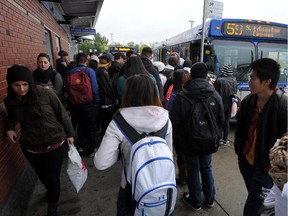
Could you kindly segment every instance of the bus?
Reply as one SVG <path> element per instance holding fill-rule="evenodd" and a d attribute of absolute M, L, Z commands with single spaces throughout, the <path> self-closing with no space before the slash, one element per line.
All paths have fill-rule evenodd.
<path fill-rule="evenodd" d="M 110 47 L 110 53 L 114 55 L 115 53 L 119 53 L 119 52 L 124 54 L 126 57 L 126 52 L 130 50 L 132 50 L 136 52 L 136 48 L 128 47 Z"/>
<path fill-rule="evenodd" d="M 224 64 L 230 64 L 233 68 L 233 74 L 237 81 L 237 94 L 240 99 L 244 98 L 249 92 L 249 87 L 248 83 L 250 70 L 249 65 L 255 60 L 262 58 L 271 58 L 277 61 L 281 66 L 281 74 L 278 86 L 284 88 L 287 92 L 287 70 L 288 54 L 287 47 L 287 24 L 283 24 L 265 21 L 238 19 L 221 19 L 219 20 L 213 19 L 205 22 L 204 35 L 204 40 L 203 61 L 210 63 L 213 67 L 217 77 L 219 70 Z M 172 52 L 177 52 L 183 59 L 189 59 L 194 63 L 200 61 L 201 42 L 202 34 L 202 24 L 156 44 L 153 50 L 154 60 L 165 62 Z"/>

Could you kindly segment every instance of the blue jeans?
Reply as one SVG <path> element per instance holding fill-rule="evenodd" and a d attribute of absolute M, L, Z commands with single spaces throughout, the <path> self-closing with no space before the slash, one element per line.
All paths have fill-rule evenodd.
<path fill-rule="evenodd" d="M 204 197 L 207 199 L 211 199 L 214 200 L 215 194 L 214 180 L 212 172 L 212 164 L 211 166 L 212 158 L 212 154 L 207 154 L 209 155 L 189 156 L 185 155 L 186 164 L 187 168 L 188 176 L 188 181 L 189 197 L 192 204 L 196 206 L 200 206 L 201 204 L 201 191 L 203 190 Z M 200 175 L 198 174 L 201 174 L 201 182 L 200 181 Z M 201 188 L 201 183 L 202 181 L 202 186 Z"/>
<path fill-rule="evenodd" d="M 262 192 L 262 188 L 271 189 L 273 185 L 273 181 L 268 172 L 262 171 L 257 171 L 255 170 L 255 166 L 250 165 L 246 159 L 245 158 L 241 158 L 238 163 L 240 170 L 241 173 L 243 177 L 246 187 L 248 191 L 248 196 L 244 207 L 244 211 L 243 215 L 246 216 L 254 216 L 261 215 L 258 212 L 264 201 L 260 196 Z"/>

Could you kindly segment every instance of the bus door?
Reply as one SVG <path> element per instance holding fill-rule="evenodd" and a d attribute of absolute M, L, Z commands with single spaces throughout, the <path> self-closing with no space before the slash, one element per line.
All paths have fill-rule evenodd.
<path fill-rule="evenodd" d="M 200 53 L 201 47 L 200 45 L 202 44 L 198 43 L 191 43 L 190 46 L 190 60 L 191 60 L 193 64 L 200 61 Z"/>

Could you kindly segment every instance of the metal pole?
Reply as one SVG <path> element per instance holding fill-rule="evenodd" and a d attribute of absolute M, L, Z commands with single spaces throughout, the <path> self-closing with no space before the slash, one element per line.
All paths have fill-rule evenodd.
<path fill-rule="evenodd" d="M 109 33 L 111 34 L 111 44 L 113 44 L 113 33 Z"/>
<path fill-rule="evenodd" d="M 204 35 L 205 31 L 205 27 L 206 13 L 206 1 L 208 0 L 204 0 L 203 13 L 202 28 L 202 34 L 201 43 L 200 58 L 200 62 L 203 62 L 204 60 L 204 45 L 205 33 Z"/>

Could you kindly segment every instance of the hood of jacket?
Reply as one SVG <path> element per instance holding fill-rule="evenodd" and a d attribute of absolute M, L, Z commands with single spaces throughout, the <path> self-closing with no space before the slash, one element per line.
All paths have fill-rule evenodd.
<path fill-rule="evenodd" d="M 205 99 L 209 97 L 213 94 L 215 90 L 213 86 L 208 82 L 208 80 L 201 78 L 195 78 L 197 79 L 188 80 L 184 87 L 184 91 L 186 95 L 190 98 L 197 99 Z"/>
<path fill-rule="evenodd" d="M 143 64 L 147 71 L 151 73 L 150 69 L 151 70 L 155 70 L 153 69 L 157 70 L 153 65 L 152 61 L 147 58 L 141 58 Z"/>
<path fill-rule="evenodd" d="M 142 106 L 140 107 L 135 107 L 121 108 L 120 112 L 127 122 L 135 129 L 142 132 L 148 133 L 160 130 L 167 122 L 169 118 L 169 116 L 168 111 L 161 107 L 155 106 Z"/>

